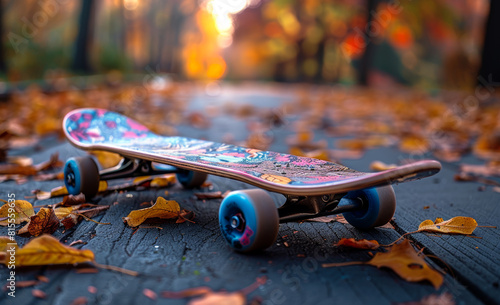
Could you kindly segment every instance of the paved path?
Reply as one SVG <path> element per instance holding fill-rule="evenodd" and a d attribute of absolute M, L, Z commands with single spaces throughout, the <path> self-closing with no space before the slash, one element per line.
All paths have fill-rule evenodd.
<path fill-rule="evenodd" d="M 163 291 L 176 291 L 193 287 L 208 286 L 215 290 L 237 291 L 251 284 L 260 276 L 267 276 L 268 282 L 249 295 L 249 299 L 262 299 L 264 304 L 392 304 L 418 301 L 427 295 L 447 293 L 451 294 L 456 304 L 500 304 L 500 237 L 499 229 L 479 228 L 473 233 L 480 238 L 415 234 L 409 237 L 434 258 L 427 260 L 436 268 L 446 272 L 444 285 L 437 291 L 428 283 L 407 283 L 389 270 L 366 266 L 323 268 L 319 265 L 324 262 L 344 262 L 370 259 L 368 252 L 332 247 L 341 238 L 359 238 L 376 239 L 382 244 L 390 243 L 406 232 L 414 231 L 421 221 L 438 217 L 473 216 L 480 225 L 498 226 L 500 222 L 500 195 L 489 188 L 481 192 L 478 183 L 460 183 L 453 180 L 458 164 L 443 162 L 443 170 L 435 177 L 395 186 L 398 205 L 395 216 L 396 229 L 377 229 L 362 231 L 341 223 L 289 223 L 281 225 L 276 244 L 264 252 L 253 255 L 244 255 L 233 252 L 226 245 L 219 231 L 217 217 L 220 200 L 196 200 L 193 191 L 183 189 L 178 185 L 168 188 L 169 198 L 178 201 L 181 206 L 196 213 L 196 223 L 175 224 L 168 222 L 161 224 L 162 230 L 154 228 L 132 230 L 121 221 L 130 211 L 141 208 L 141 203 L 165 195 L 165 189 L 123 192 L 96 198 L 93 202 L 110 206 L 109 210 L 94 219 L 111 225 L 101 225 L 85 221 L 68 231 L 58 230 L 54 235 L 66 243 L 82 239 L 86 244 L 77 247 L 93 250 L 97 262 L 139 271 L 141 275 L 134 277 L 104 270 L 94 274 L 76 274 L 77 268 L 59 267 L 44 267 L 19 270 L 17 280 L 30 280 L 41 274 L 49 278 L 50 282 L 35 286 L 48 294 L 46 300 L 34 299 L 31 294 L 32 288 L 18 288 L 16 300 L 5 302 L 6 294 L 0 295 L 0 304 L 69 304 L 78 297 L 85 296 L 91 304 L 185 304 L 189 299 L 172 300 L 160 297 L 155 301 L 146 297 L 142 292 L 146 287 L 159 294 Z M 203 130 L 184 125 L 179 126 L 179 134 L 221 141 L 227 132 L 232 132 L 236 140 L 244 140 L 247 134 L 246 123 L 233 116 L 213 118 L 211 127 Z M 392 148 L 369 150 L 360 160 L 345 160 L 344 164 L 362 171 L 368 170 L 370 162 L 376 160 L 392 163 L 407 156 Z M 42 182 L 31 181 L 21 185 L 10 182 L 0 184 L 0 198 L 6 199 L 7 193 L 14 192 L 17 198 L 29 196 L 34 189 L 48 190 L 60 185 L 62 181 Z M 18 151 L 13 153 L 31 154 L 35 162 L 45 160 L 54 152 L 59 152 L 61 159 L 84 154 L 66 143 L 45 139 L 45 148 L 42 152 Z M 266 100 L 263 106 L 272 107 L 293 97 L 270 94 L 262 96 L 234 91 L 223 98 L 245 102 Z M 275 140 L 269 150 L 288 152 L 285 137 L 291 134 L 292 119 L 286 125 L 272 130 Z M 252 187 L 246 184 L 218 177 L 209 176 L 214 190 L 226 191 Z M 204 101 L 217 107 L 217 100 L 195 95 L 188 109 L 203 109 Z M 59 199 L 44 201 L 33 201 L 34 205 L 56 203 Z M 326 138 L 332 148 L 333 140 L 318 132 L 316 139 Z M 97 287 L 97 294 L 88 293 L 88 286 Z M 0 273 L 4 279 L 8 270 L 2 266 Z M 28 240 L 18 237 L 18 243 L 23 244 Z M 7 228 L 1 227 L 0 235 L 5 235 Z M 474 158 L 468 157 L 467 162 L 477 162 Z M 280 195 L 272 195 L 279 201 Z"/>

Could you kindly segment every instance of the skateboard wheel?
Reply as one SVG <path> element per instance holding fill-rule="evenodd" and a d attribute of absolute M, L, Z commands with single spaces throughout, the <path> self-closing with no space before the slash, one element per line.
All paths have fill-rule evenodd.
<path fill-rule="evenodd" d="M 71 158 L 66 161 L 64 168 L 64 181 L 69 194 L 76 195 L 83 193 L 88 200 L 97 194 L 99 186 L 99 173 L 97 165 L 93 159 L 90 156 Z"/>
<path fill-rule="evenodd" d="M 363 208 L 360 210 L 343 213 L 346 220 L 352 225 L 357 228 L 366 229 L 384 225 L 391 220 L 395 212 L 396 204 L 395 194 L 391 185 L 381 187 L 358 190 L 347 193 L 345 197 L 352 199 L 359 199 L 363 201 Z"/>
<path fill-rule="evenodd" d="M 219 223 L 222 234 L 231 247 L 235 250 L 241 252 L 248 252 L 266 249 L 274 243 L 277 237 L 279 226 L 279 218 L 277 209 L 272 198 L 266 191 L 259 189 L 251 189 L 231 192 L 222 202 L 219 211 Z"/>
<path fill-rule="evenodd" d="M 202 172 L 183 170 L 176 174 L 176 177 L 179 182 L 183 187 L 188 188 L 195 188 L 200 186 L 204 183 L 207 178 L 207 174 Z"/>

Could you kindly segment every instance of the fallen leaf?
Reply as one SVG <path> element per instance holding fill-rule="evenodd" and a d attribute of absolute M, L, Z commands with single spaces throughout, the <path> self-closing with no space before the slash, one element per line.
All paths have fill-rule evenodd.
<path fill-rule="evenodd" d="M 74 207 L 58 207 L 54 209 L 54 212 L 57 218 L 61 220 L 62 219 L 69 215 L 76 208 Z M 76 207 L 78 207 L 77 205 Z"/>
<path fill-rule="evenodd" d="M 78 205 L 84 203 L 85 203 L 86 199 L 84 194 L 82 193 L 78 195 L 70 195 L 64 196 L 64 197 L 61 203 L 62 206 L 69 206 Z"/>
<path fill-rule="evenodd" d="M 70 305 L 84 305 L 88 303 L 88 301 L 87 297 L 80 296 L 82 297 L 78 297 L 71 302 Z"/>
<path fill-rule="evenodd" d="M 419 136 L 414 135 L 410 135 L 401 139 L 400 143 L 399 144 L 399 149 L 404 152 L 411 153 L 422 154 L 428 151 L 430 147 L 430 143 L 429 142 L 426 138 Z"/>
<path fill-rule="evenodd" d="M 146 220 L 150 218 L 156 218 L 169 219 L 178 217 L 180 212 L 180 207 L 177 202 L 172 200 L 168 201 L 162 197 L 158 197 L 156 202 L 153 206 L 146 208 L 130 212 L 128 216 L 123 218 L 128 225 L 132 227 L 136 227 L 143 223 Z"/>
<path fill-rule="evenodd" d="M 263 276 L 256 279 L 256 281 L 250 285 L 236 292 L 214 292 L 208 287 L 200 287 L 192 288 L 177 292 L 164 291 L 160 294 L 165 298 L 172 298 L 176 299 L 183 298 L 200 296 L 200 297 L 189 302 L 190 305 L 234 305 L 242 305 L 246 304 L 246 296 L 252 292 L 260 286 L 265 284 L 267 280 L 267 276 Z"/>
<path fill-rule="evenodd" d="M 184 298 L 202 295 L 205 294 L 212 292 L 212 289 L 208 287 L 203 286 L 201 287 L 191 288 L 180 291 L 179 292 L 165 291 L 162 292 L 161 295 L 164 298 L 168 298 L 175 299 Z"/>
<path fill-rule="evenodd" d="M 143 294 L 147 297 L 153 300 L 156 300 L 157 298 L 157 294 L 153 291 L 149 289 L 145 288 L 143 290 Z"/>
<path fill-rule="evenodd" d="M 47 277 L 42 275 L 38 275 L 37 278 L 40 282 L 49 283 L 50 281 L 51 280 Z"/>
<path fill-rule="evenodd" d="M 438 272 L 430 267 L 421 256 L 420 257 L 406 238 L 401 243 L 393 245 L 388 252 L 378 252 L 369 262 L 356 262 L 324 264 L 321 266 L 326 267 L 334 267 L 361 264 L 366 264 L 378 267 L 379 268 L 386 267 L 391 269 L 404 279 L 411 282 L 416 282 L 424 280 L 429 280 L 437 290 L 442 285 L 443 281 L 443 276 Z"/>
<path fill-rule="evenodd" d="M 462 164 L 460 166 L 460 172 L 473 175 L 488 176 L 500 176 L 500 166 L 497 164 L 490 164 L 484 165 Z"/>
<path fill-rule="evenodd" d="M 37 174 L 34 178 L 35 181 L 44 181 L 59 180 L 63 180 L 64 178 L 64 174 L 63 172 L 59 172 L 57 173 L 39 174 Z"/>
<path fill-rule="evenodd" d="M 309 219 L 308 219 L 304 221 L 313 222 L 320 222 L 325 223 L 336 222 L 337 220 L 336 215 L 332 216 L 322 216 Z"/>
<path fill-rule="evenodd" d="M 94 156 L 95 156 L 102 169 L 105 169 L 113 167 L 119 164 L 120 162 L 123 158 L 122 156 L 118 154 L 100 150 L 94 150 L 96 151 L 91 151 L 88 153 Z"/>
<path fill-rule="evenodd" d="M 109 206 L 99 206 L 88 204 L 79 205 L 70 207 L 66 207 L 55 209 L 62 209 L 59 216 L 63 216 L 61 222 L 65 228 L 67 230 L 73 227 L 77 224 L 84 218 L 91 221 L 97 222 L 91 219 L 91 218 L 108 209 L 109 209 Z M 94 207 L 89 209 L 82 209 L 89 206 Z M 102 222 L 98 224 L 103 224 Z"/>
<path fill-rule="evenodd" d="M 243 293 L 239 292 L 213 292 L 205 294 L 199 298 L 193 300 L 187 303 L 190 305 L 246 305 L 246 297 Z"/>
<path fill-rule="evenodd" d="M 41 290 L 37 289 L 33 289 L 32 291 L 32 295 L 37 298 L 44 299 L 46 298 L 46 293 Z"/>
<path fill-rule="evenodd" d="M 8 248 L 14 247 L 17 252 L 18 247 L 17 244 L 14 239 L 8 236 L 0 236 L 0 254 L 3 253 L 5 254 Z"/>
<path fill-rule="evenodd" d="M 30 217 L 36 214 L 35 213 L 32 204 L 27 201 L 23 200 L 14 200 L 14 211 L 9 211 L 10 205 L 6 200 L 0 200 L 5 203 L 0 207 L 0 226 L 7 226 L 9 223 L 9 219 L 14 218 L 15 220 L 14 224 L 19 224 L 23 222 L 29 221 Z M 15 217 L 9 217 L 13 215 Z"/>
<path fill-rule="evenodd" d="M 77 268 L 75 272 L 79 274 L 94 274 L 99 272 L 99 269 L 95 268 Z"/>
<path fill-rule="evenodd" d="M 222 193 L 221 191 L 217 191 L 215 192 L 195 193 L 194 194 L 197 198 L 198 199 L 217 199 L 222 198 Z"/>
<path fill-rule="evenodd" d="M 386 137 L 376 136 L 371 136 L 366 138 L 344 139 L 340 139 L 336 141 L 336 145 L 338 148 L 356 151 L 361 151 L 372 148 L 383 146 L 387 146 L 391 143 Z"/>
<path fill-rule="evenodd" d="M 55 197 L 61 196 L 68 195 L 68 192 L 65 186 L 61 186 L 54 188 L 49 192 L 39 190 L 35 190 L 34 193 L 37 199 L 40 200 L 44 200 Z"/>
<path fill-rule="evenodd" d="M 383 171 L 395 168 L 398 166 L 394 164 L 387 164 L 383 162 L 379 161 L 373 161 L 370 165 L 370 169 L 374 171 Z"/>
<path fill-rule="evenodd" d="M 369 240 L 365 239 L 357 240 L 353 238 L 341 238 L 341 240 L 334 245 L 337 246 L 341 246 L 354 248 L 363 249 L 369 249 L 373 250 L 378 249 L 380 245 L 379 245 L 378 241 L 374 240 Z"/>
<path fill-rule="evenodd" d="M 437 218 L 434 222 L 431 220 L 425 220 L 419 225 L 418 232 L 429 232 L 451 234 L 459 234 L 468 235 L 472 234 L 476 227 L 477 227 L 477 223 L 475 219 L 470 217 L 457 216 L 445 221 L 441 218 Z"/>
<path fill-rule="evenodd" d="M 25 166 L 24 167 L 33 165 L 33 159 L 29 157 L 21 156 L 8 156 L 7 159 L 7 163 L 14 164 L 21 166 Z"/>
<path fill-rule="evenodd" d="M 482 183 L 488 185 L 496 186 L 500 186 L 500 184 L 498 181 L 479 176 L 477 176 L 465 173 L 459 173 L 454 176 L 454 180 L 457 181 L 477 182 Z"/>
<path fill-rule="evenodd" d="M 16 281 L 16 288 L 24 288 L 34 286 L 40 283 L 36 280 L 27 280 L 25 281 Z"/>
<path fill-rule="evenodd" d="M 185 221 L 194 222 L 192 221 L 195 217 L 195 213 L 193 211 L 189 211 L 184 209 L 182 209 L 177 220 L 176 219 L 176 223 L 184 223 Z"/>
<path fill-rule="evenodd" d="M 51 234 L 55 232 L 58 228 L 60 224 L 59 220 L 56 215 L 52 206 L 47 208 L 41 208 L 37 214 L 30 217 L 29 223 L 19 230 L 18 235 L 38 236 L 44 233 Z"/>
<path fill-rule="evenodd" d="M 94 253 L 90 250 L 82 250 L 76 249 L 63 245 L 55 238 L 49 235 L 45 234 L 31 240 L 23 247 L 16 251 L 16 267 L 26 266 L 41 265 L 69 264 L 73 264 L 85 262 L 94 262 Z M 7 265 L 6 259 L 2 259 L 0 263 Z"/>
<path fill-rule="evenodd" d="M 176 183 L 176 176 L 174 175 L 165 175 L 161 177 L 155 177 L 150 183 L 150 187 L 157 188 L 166 187 L 172 185 Z"/>

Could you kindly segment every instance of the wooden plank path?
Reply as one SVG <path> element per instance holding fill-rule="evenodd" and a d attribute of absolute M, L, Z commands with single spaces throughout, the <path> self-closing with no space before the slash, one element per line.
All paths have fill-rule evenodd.
<path fill-rule="evenodd" d="M 160 297 L 152 301 L 143 294 L 144 289 L 150 289 L 159 294 L 163 291 L 174 291 L 207 285 L 215 290 L 237 291 L 253 283 L 257 277 L 266 275 L 268 282 L 249 295 L 249 300 L 259 296 L 264 304 L 393 304 L 415 302 L 431 294 L 450 293 L 456 304 L 500 304 L 499 229 L 479 228 L 473 233 L 482 239 L 459 236 L 437 236 L 418 233 L 410 237 L 429 254 L 437 257 L 428 261 L 437 268 L 446 272 L 445 283 L 437 292 L 429 283 L 410 283 L 401 279 L 391 271 L 368 266 L 321 268 L 320 263 L 327 262 L 365 261 L 370 259 L 368 252 L 332 247 L 341 238 L 359 238 L 376 239 L 382 244 L 388 244 L 407 232 L 414 231 L 421 221 L 438 217 L 473 216 L 480 225 L 498 225 L 500 221 L 499 194 L 488 189 L 483 192 L 478 191 L 479 183 L 460 183 L 453 180 L 457 164 L 444 163 L 442 172 L 435 177 L 395 186 L 398 206 L 395 217 L 396 230 L 380 229 L 362 231 L 341 223 L 289 223 L 281 225 L 276 244 L 264 252 L 253 255 L 238 254 L 229 249 L 220 234 L 217 217 L 220 200 L 197 200 L 193 194 L 196 190 L 185 190 L 178 185 L 165 189 L 123 192 L 96 198 L 93 202 L 110 206 L 109 210 L 93 219 L 113 225 L 101 225 L 85 221 L 64 233 L 61 228 L 54 235 L 67 244 L 80 239 L 86 243 L 76 247 L 93 250 L 97 262 L 139 271 L 141 275 L 134 277 L 104 270 L 94 274 L 77 274 L 77 268 L 59 267 L 41 267 L 18 270 L 18 280 L 33 280 L 38 275 L 45 275 L 51 281 L 35 286 L 48 294 L 45 300 L 32 298 L 31 288 L 18 288 L 15 301 L 7 299 L 5 293 L 0 294 L 0 304 L 70 304 L 76 297 L 85 296 L 91 304 L 187 304 L 187 299 L 172 300 Z M 164 195 L 167 189 L 169 199 L 178 201 L 181 206 L 196 213 L 195 223 L 176 224 L 167 222 L 161 224 L 162 230 L 154 228 L 134 230 L 126 226 L 121 219 L 131 211 L 142 208 L 141 203 Z M 244 124 L 231 117 L 215 119 L 209 129 L 201 130 L 186 126 L 179 126 L 179 134 L 219 141 L 226 126 L 234 126 L 235 138 L 244 139 L 246 135 Z M 371 150 L 361 160 L 346 160 L 345 165 L 366 172 L 371 161 L 379 160 L 391 163 L 407 156 L 391 148 Z M 17 198 L 29 196 L 34 189 L 48 190 L 60 185 L 62 181 L 30 182 L 20 185 L 10 182 L 0 184 L 0 198 L 5 199 L 8 193 L 14 192 Z M 46 150 L 31 153 L 35 162 L 46 160 L 52 152 L 59 152 L 61 159 L 84 154 L 68 144 L 51 141 Z M 252 187 L 241 182 L 210 176 L 214 191 L 225 191 Z M 273 131 L 276 140 L 269 150 L 288 152 L 284 140 L 291 132 L 289 128 L 281 128 Z M 61 200 L 56 198 L 45 201 L 31 201 L 34 205 L 55 203 Z M 7 268 L 0 267 L 1 278 L 6 277 Z M 88 291 L 89 285 L 98 288 L 94 295 Z M 278 103 L 282 100 L 270 95 L 271 102 Z M 17 236 L 18 243 L 23 244 L 28 240 Z M 6 227 L 0 227 L 0 235 L 6 235 Z M 192 102 L 195 108 L 201 98 Z M 316 138 L 321 139 L 325 135 L 317 134 Z"/>

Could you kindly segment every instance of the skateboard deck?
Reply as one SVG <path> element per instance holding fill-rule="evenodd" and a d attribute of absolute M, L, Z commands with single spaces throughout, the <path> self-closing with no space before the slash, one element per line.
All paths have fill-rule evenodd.
<path fill-rule="evenodd" d="M 102 150 L 116 153 L 128 158 L 146 160 L 170 165 L 187 170 L 198 171 L 243 181 L 266 190 L 287 195 L 308 196 L 348 192 L 354 190 L 414 180 L 433 175 L 442 168 L 439 162 L 431 160 L 420 161 L 379 172 L 370 173 L 357 171 L 336 163 L 310 158 L 268 151 L 264 151 L 227 144 L 181 137 L 168 137 L 157 135 L 141 124 L 123 115 L 102 109 L 85 108 L 72 111 L 65 116 L 63 124 L 65 135 L 74 146 L 84 150 Z"/>

